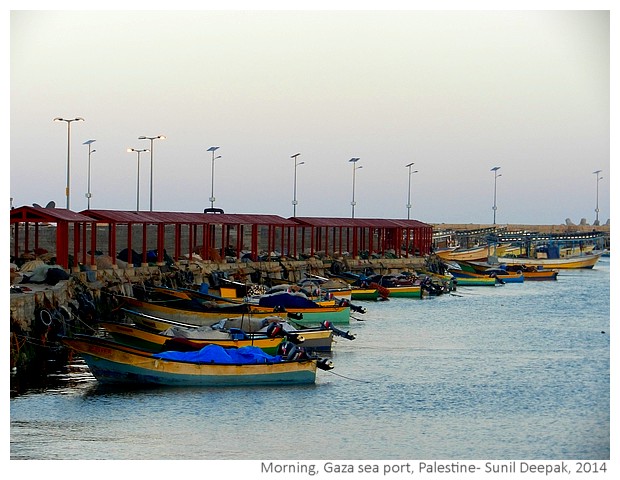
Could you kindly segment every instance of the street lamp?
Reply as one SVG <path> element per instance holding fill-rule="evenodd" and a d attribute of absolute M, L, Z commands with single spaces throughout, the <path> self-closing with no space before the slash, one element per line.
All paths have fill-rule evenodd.
<path fill-rule="evenodd" d="M 88 159 L 87 182 L 87 191 L 86 195 L 87 201 L 87 209 L 90 210 L 90 200 L 92 196 L 90 188 L 91 186 L 91 154 L 97 151 L 91 148 L 91 146 L 96 140 L 92 139 L 87 141 L 82 144 L 84 145 L 88 145 Z"/>
<path fill-rule="evenodd" d="M 139 195 L 140 187 L 140 154 L 144 152 L 149 152 L 149 149 L 141 149 L 129 148 L 128 147 L 127 152 L 136 152 L 137 154 L 137 196 L 136 211 L 139 211 L 139 207 L 140 193 Z"/>
<path fill-rule="evenodd" d="M 212 156 L 211 189 L 211 196 L 209 200 L 210 200 L 211 204 L 211 208 L 213 208 L 215 199 L 214 194 L 214 160 L 222 157 L 220 156 L 215 157 L 215 151 L 221 147 L 218 146 L 213 146 L 206 150 L 212 152 Z"/>
<path fill-rule="evenodd" d="M 406 207 L 407 207 L 407 218 L 409 221 L 410 217 L 410 211 L 412 206 L 411 201 L 411 175 L 419 172 L 417 170 L 413 171 L 412 172 L 411 168 L 414 163 L 413 162 L 406 165 L 408 169 L 408 199 Z"/>
<path fill-rule="evenodd" d="M 294 159 L 294 198 L 292 202 L 293 208 L 293 217 L 296 217 L 296 207 L 298 203 L 296 194 L 297 188 L 297 166 L 305 164 L 305 162 L 297 162 L 297 157 L 301 155 L 299 152 L 291 156 L 291 158 Z"/>
<path fill-rule="evenodd" d="M 489 170 L 494 172 L 494 193 L 493 214 L 493 225 L 497 224 L 496 223 L 496 213 L 497 209 L 496 200 L 496 194 L 497 178 L 502 175 L 497 173 L 497 172 L 501 167 L 497 166 L 492 168 L 491 170 Z"/>
<path fill-rule="evenodd" d="M 596 207 L 595 209 L 596 217 L 594 225 L 600 225 L 599 218 L 599 182 L 603 177 L 599 175 L 601 173 L 601 169 L 596 171 L 592 173 L 597 175 L 596 202 Z"/>
<path fill-rule="evenodd" d="M 69 210 L 70 208 L 70 131 L 71 131 L 70 127 L 72 122 L 77 121 L 84 121 L 83 117 L 78 117 L 71 119 L 66 119 L 59 117 L 53 118 L 53 121 L 58 122 L 67 122 L 67 169 L 66 192 L 66 209 Z"/>
<path fill-rule="evenodd" d="M 353 164 L 353 177 L 352 198 L 351 204 L 352 208 L 352 218 L 354 218 L 354 212 L 356 203 L 355 200 L 355 171 L 360 168 L 362 168 L 362 166 L 356 166 L 356 163 L 361 159 L 359 158 L 352 158 L 348 161 Z"/>
<path fill-rule="evenodd" d="M 145 139 L 150 140 L 150 211 L 153 211 L 153 141 L 157 139 L 166 139 L 165 135 L 160 135 L 152 137 L 146 136 L 141 136 L 137 139 Z"/>

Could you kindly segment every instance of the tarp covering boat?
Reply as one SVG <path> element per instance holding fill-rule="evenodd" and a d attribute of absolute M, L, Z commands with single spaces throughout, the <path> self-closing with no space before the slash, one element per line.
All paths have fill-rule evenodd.
<path fill-rule="evenodd" d="M 249 364 L 272 363 L 277 363 L 283 361 L 280 355 L 273 356 L 266 353 L 258 347 L 250 346 L 243 347 L 236 349 L 226 349 L 218 345 L 210 344 L 197 351 L 184 352 L 176 351 L 169 351 L 153 354 L 153 357 L 168 360 L 196 363 L 235 364 Z"/>

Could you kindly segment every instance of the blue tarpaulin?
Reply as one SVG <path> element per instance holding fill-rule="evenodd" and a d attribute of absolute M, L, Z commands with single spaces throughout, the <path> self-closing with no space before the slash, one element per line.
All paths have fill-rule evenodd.
<path fill-rule="evenodd" d="M 198 363 L 233 364 L 244 364 L 273 363 L 282 361 L 282 357 L 269 355 L 259 348 L 254 346 L 247 346 L 239 348 L 225 348 L 218 345 L 210 344 L 197 351 L 182 352 L 178 351 L 169 351 L 153 354 L 154 358 L 187 362 Z"/>

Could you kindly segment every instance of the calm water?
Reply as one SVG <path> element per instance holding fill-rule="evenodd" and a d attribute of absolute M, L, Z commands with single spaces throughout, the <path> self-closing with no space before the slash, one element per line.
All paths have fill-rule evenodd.
<path fill-rule="evenodd" d="M 297 388 L 154 389 L 133 391 L 102 388 L 79 362 L 55 389 L 27 392 L 10 400 L 10 459 L 245 459 L 318 459 L 353 460 L 406 459 L 532 459 L 610 459 L 610 271 L 608 258 L 601 260 L 594 270 L 561 271 L 557 282 L 530 282 L 493 287 L 461 287 L 456 294 L 424 299 L 393 299 L 387 302 L 365 302 L 368 312 L 348 327 L 358 338 L 353 341 L 339 339 L 331 356 L 336 368 L 330 372 L 319 371 L 316 385 Z"/>

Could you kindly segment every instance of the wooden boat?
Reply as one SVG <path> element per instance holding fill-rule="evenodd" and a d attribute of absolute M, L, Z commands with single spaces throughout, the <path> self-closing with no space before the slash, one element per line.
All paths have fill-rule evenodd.
<path fill-rule="evenodd" d="M 498 268 L 489 267 L 483 270 L 475 270 L 473 271 L 465 267 L 465 262 L 459 262 L 461 269 L 452 269 L 448 270 L 456 277 L 461 278 L 465 277 L 470 278 L 477 278 L 492 277 L 498 279 L 499 283 L 523 283 L 525 278 L 522 271 L 512 272 Z"/>
<path fill-rule="evenodd" d="M 458 276 L 460 277 L 455 277 L 455 281 L 457 288 L 461 286 L 495 286 L 496 284 L 500 284 L 495 277 L 474 277 Z"/>
<path fill-rule="evenodd" d="M 462 249 L 458 248 L 451 251 L 438 251 L 434 253 L 444 260 L 452 261 L 456 260 L 475 261 L 486 260 L 489 254 L 491 246 L 486 245 L 467 249 Z"/>
<path fill-rule="evenodd" d="M 421 285 L 411 285 L 409 286 L 401 286 L 385 287 L 389 292 L 389 298 L 422 298 L 422 289 Z"/>
<path fill-rule="evenodd" d="M 256 347 L 246 347 L 228 350 L 216 345 L 209 345 L 196 352 L 179 352 L 173 351 L 154 353 L 128 346 L 109 340 L 97 337 L 82 335 L 77 335 L 73 338 L 63 337 L 62 342 L 81 356 L 99 382 L 132 385 L 152 385 L 181 387 L 194 386 L 211 386 L 295 385 L 316 383 L 316 367 L 327 370 L 333 368 L 329 361 L 304 355 L 298 355 L 293 348 L 287 355 L 270 356 Z M 251 359 L 249 363 L 241 362 L 242 358 L 247 356 Z"/>
<path fill-rule="evenodd" d="M 351 310 L 361 313 L 365 313 L 365 309 L 353 305 L 346 300 L 323 302 L 315 302 L 309 299 L 302 294 L 297 294 L 284 292 L 261 296 L 258 300 L 258 305 L 264 308 L 281 309 L 285 310 L 292 318 L 301 317 L 298 319 L 303 319 L 304 324 L 319 324 L 324 321 L 328 321 L 334 324 L 349 324 Z"/>
<path fill-rule="evenodd" d="M 351 310 L 361 313 L 365 313 L 365 309 L 354 305 L 345 299 L 334 299 L 318 301 L 311 300 L 302 292 L 277 291 L 276 293 L 261 295 L 246 301 L 227 299 L 191 290 L 184 289 L 180 291 L 197 303 L 208 306 L 215 305 L 221 308 L 230 308 L 235 305 L 250 310 L 250 316 L 261 318 L 269 317 L 268 313 L 275 314 L 282 317 L 291 318 L 299 320 L 303 319 L 305 324 L 318 325 L 325 321 L 337 324 L 348 324 Z M 192 324 L 196 323 L 190 319 L 186 319 L 182 322 Z M 241 316 L 238 314 L 233 314 L 226 317 Z M 155 316 L 169 317 L 154 313 Z M 266 312 L 258 315 L 257 312 Z"/>
<path fill-rule="evenodd" d="M 280 344 L 285 340 L 285 336 L 270 337 L 266 334 L 247 334 L 243 331 L 235 332 L 224 332 L 217 330 L 206 331 L 202 328 L 198 334 L 191 335 L 190 331 L 196 331 L 196 328 L 170 327 L 159 332 L 136 325 L 125 324 L 117 322 L 101 322 L 96 324 L 110 334 L 113 339 L 122 344 L 154 352 L 165 350 L 197 350 L 209 344 L 219 345 L 225 348 L 240 348 L 246 346 L 255 346 L 270 354 L 275 355 Z M 299 344 L 303 342 L 303 337 L 297 339 Z M 178 331 L 183 329 L 187 332 Z"/>
<path fill-rule="evenodd" d="M 378 300 L 380 296 L 379 293 L 379 289 L 375 288 L 352 287 L 351 292 L 351 300 Z"/>
<path fill-rule="evenodd" d="M 265 336 L 270 325 L 277 322 L 282 328 L 282 334 L 290 340 L 295 336 L 300 337 L 296 341 L 303 341 L 304 348 L 309 351 L 331 352 L 334 335 L 343 336 L 351 340 L 356 337 L 347 333 L 345 334 L 331 325 L 327 326 L 323 324 L 317 327 L 299 326 L 295 328 L 286 321 L 278 317 L 268 317 L 260 319 L 245 317 L 233 317 L 219 320 L 217 327 L 212 325 L 211 328 L 218 328 L 225 331 L 236 330 L 241 330 L 247 335 L 259 334 Z M 137 326 L 156 334 L 176 327 L 186 329 L 196 329 L 201 327 L 197 325 L 182 323 L 156 317 L 127 309 L 122 309 L 129 320 Z"/>
<path fill-rule="evenodd" d="M 493 264 L 486 262 L 457 262 L 463 271 L 482 273 L 488 272 L 490 269 L 501 270 L 512 274 L 523 275 L 523 281 L 534 280 L 557 280 L 558 273 L 558 269 L 544 269 L 533 267 L 529 267 L 525 265 L 514 265 L 510 266 L 503 264 Z M 505 279 L 501 275 L 500 278 Z"/>
<path fill-rule="evenodd" d="M 273 308 L 265 308 L 249 304 L 241 305 L 228 304 L 214 305 L 207 307 L 202 307 L 177 303 L 165 302 L 159 303 L 141 300 L 131 297 L 122 297 L 122 305 L 129 309 L 176 322 L 204 326 L 210 325 L 221 319 L 240 316 L 244 316 L 256 318 L 265 318 L 275 316 L 286 318 L 287 312 L 283 310 L 279 311 Z"/>
<path fill-rule="evenodd" d="M 498 257 L 496 262 L 510 266 L 520 266 L 533 267 L 537 269 L 586 269 L 593 268 L 600 258 L 602 253 L 593 253 L 589 254 L 570 257 L 552 258 L 538 258 L 516 257 Z"/>

